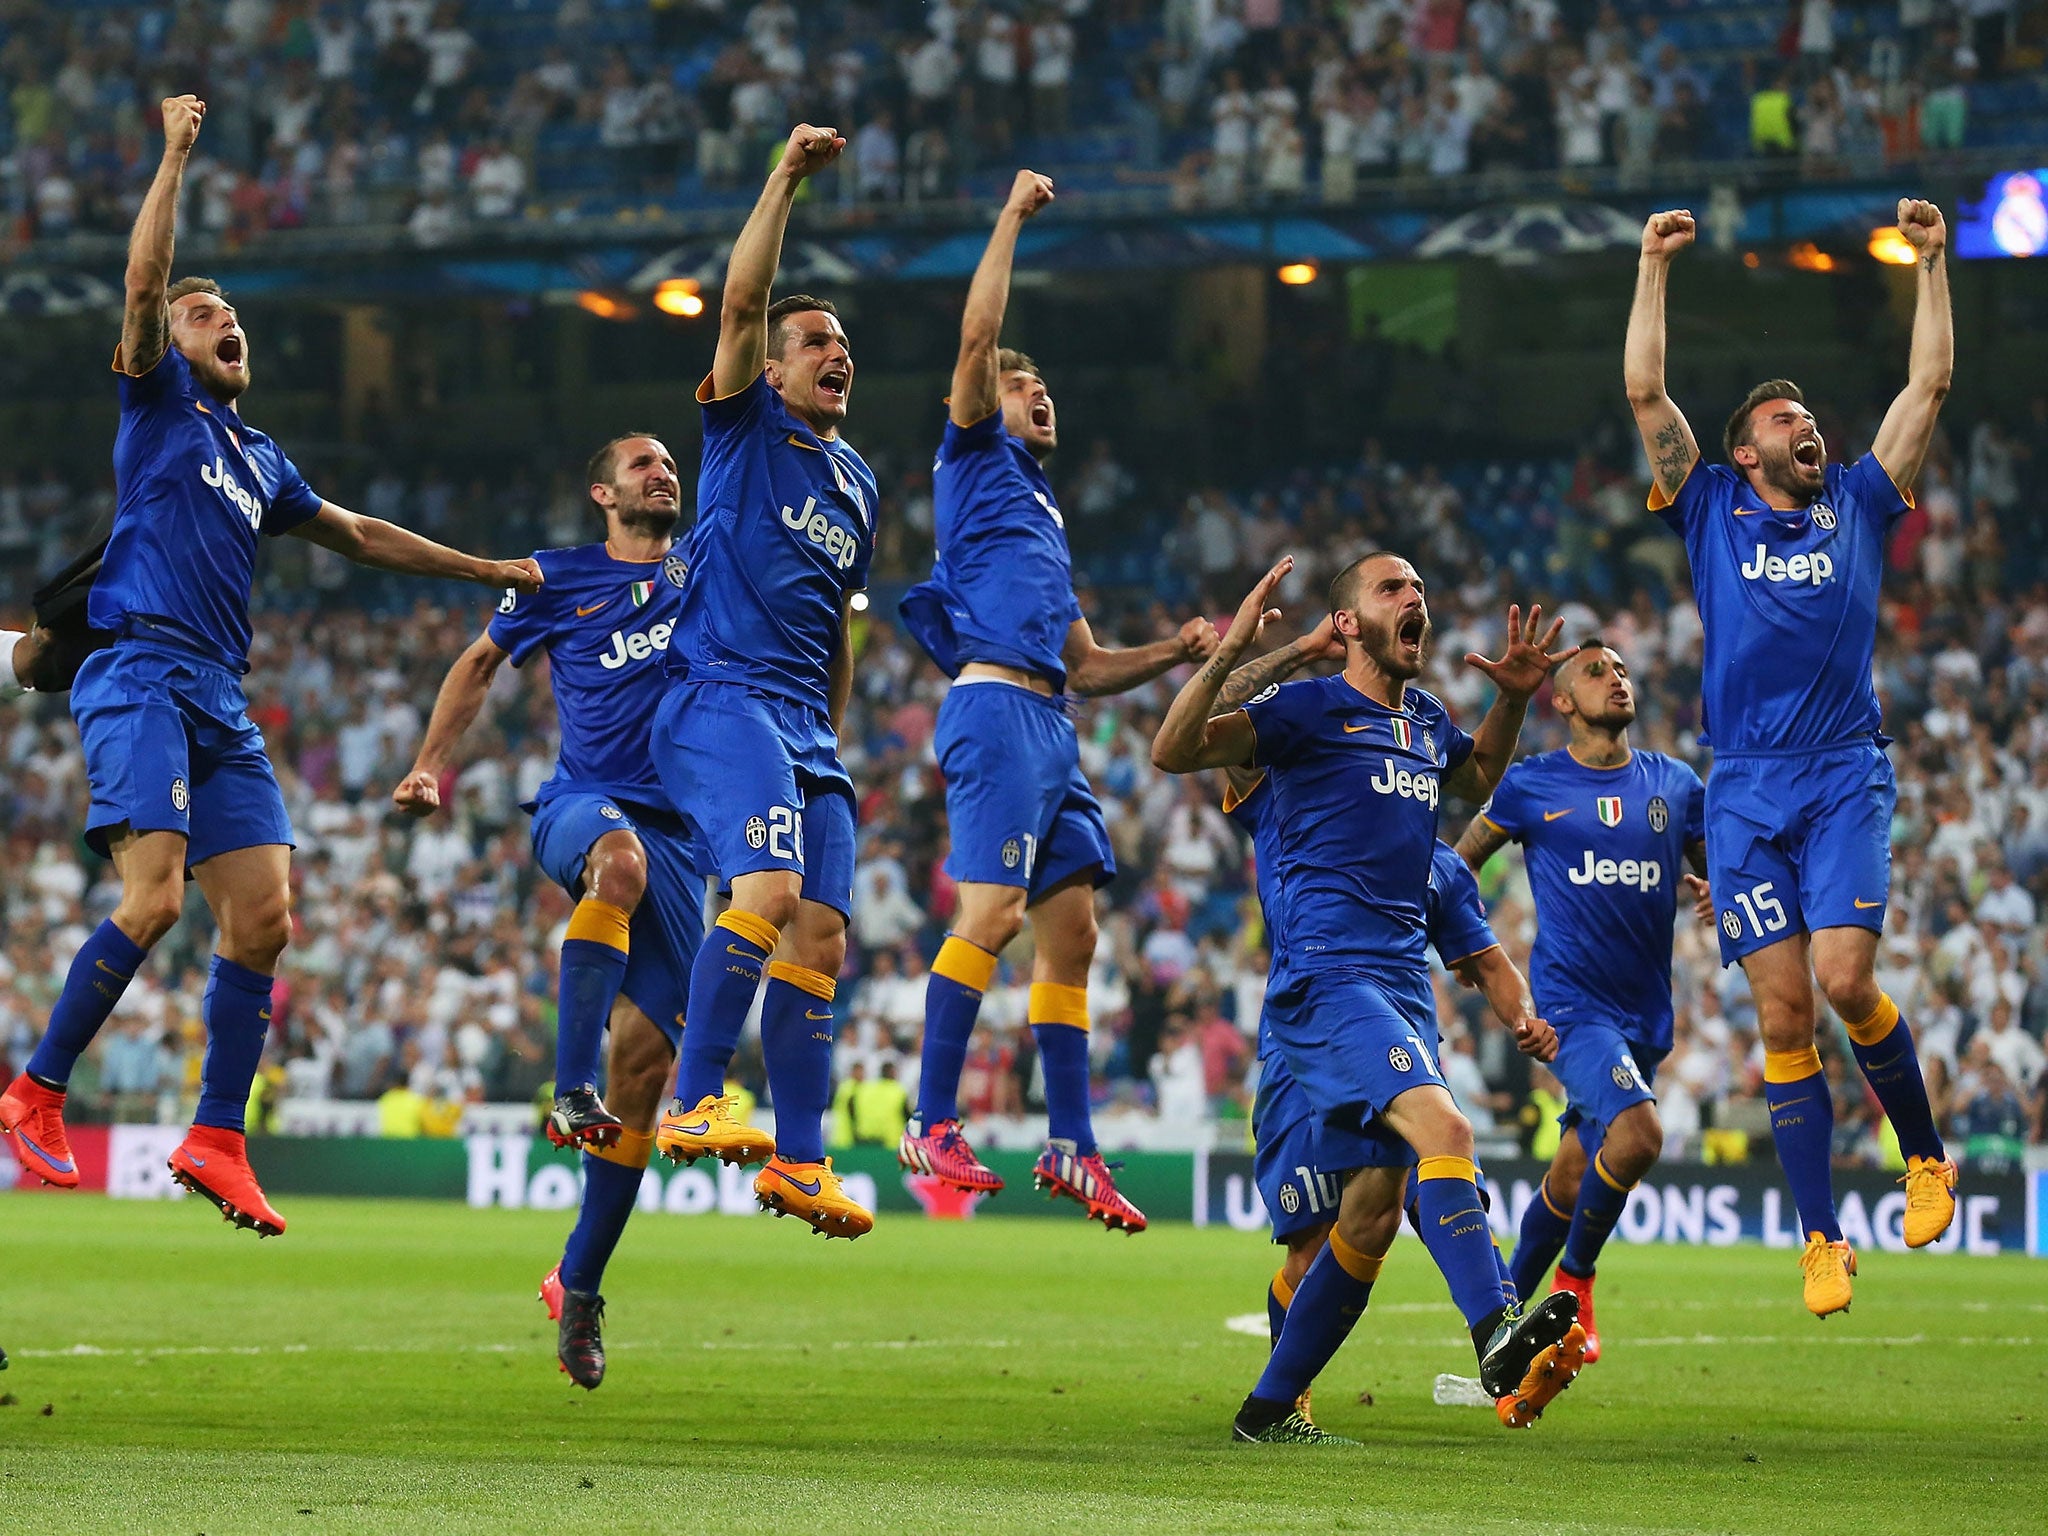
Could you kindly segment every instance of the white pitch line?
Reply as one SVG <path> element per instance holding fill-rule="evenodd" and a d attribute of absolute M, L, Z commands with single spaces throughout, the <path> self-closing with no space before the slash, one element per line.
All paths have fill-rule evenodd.
<path fill-rule="evenodd" d="M 59 1349 L 20 1348 L 10 1352 L 15 1359 L 151 1358 L 185 1356 L 239 1356 L 300 1355 L 314 1353 L 382 1354 L 451 1353 L 524 1354 L 542 1347 L 538 1344 L 490 1343 L 431 1347 L 365 1344 L 316 1346 L 301 1343 L 276 1346 L 160 1346 L 106 1347 L 82 1343 Z M 816 1348 L 836 1351 L 933 1349 L 952 1350 L 990 1350 L 1016 1347 L 1015 1341 L 1003 1339 L 942 1340 L 934 1339 L 888 1339 L 863 1341 L 835 1340 L 823 1345 L 731 1340 L 699 1340 L 695 1347 L 708 1350 L 803 1352 Z M 608 1350 L 674 1348 L 659 1341 L 626 1340 L 609 1343 Z"/>

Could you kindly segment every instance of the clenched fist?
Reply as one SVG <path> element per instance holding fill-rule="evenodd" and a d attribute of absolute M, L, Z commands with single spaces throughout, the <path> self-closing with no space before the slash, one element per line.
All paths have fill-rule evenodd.
<path fill-rule="evenodd" d="M 189 150 L 195 142 L 206 112 L 206 104 L 195 95 L 186 94 L 163 99 L 161 106 L 167 150 L 183 153 Z"/>
<path fill-rule="evenodd" d="M 1644 227 L 1641 250 L 1644 256 L 1667 260 L 1693 241 L 1695 234 L 1695 221 L 1689 210 L 1680 209 L 1659 212 L 1652 215 Z"/>

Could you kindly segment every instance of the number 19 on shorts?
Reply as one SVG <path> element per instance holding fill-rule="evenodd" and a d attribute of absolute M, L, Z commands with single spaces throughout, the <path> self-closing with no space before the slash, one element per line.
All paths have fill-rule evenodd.
<path fill-rule="evenodd" d="M 1723 911 L 1722 928 L 1730 940 L 1740 940 L 1745 917 L 1751 935 L 1757 937 L 1784 931 L 1789 923 L 1783 904 L 1772 894 L 1775 883 L 1767 881 L 1757 885 L 1747 892 L 1737 891 L 1733 898 L 1742 911 L 1740 918 L 1734 910 Z"/>

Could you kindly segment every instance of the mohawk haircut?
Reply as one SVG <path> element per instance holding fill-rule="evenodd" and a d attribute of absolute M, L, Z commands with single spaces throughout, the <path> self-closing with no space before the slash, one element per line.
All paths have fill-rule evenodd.
<path fill-rule="evenodd" d="M 808 294 L 800 293 L 786 296 L 770 305 L 766 313 L 766 355 L 771 359 L 780 359 L 786 341 L 787 317 L 798 312 L 819 311 L 837 317 L 839 312 L 831 301 Z"/>
<path fill-rule="evenodd" d="M 1553 691 L 1566 687 L 1575 671 L 1585 663 L 1593 653 L 1613 650 L 1618 657 L 1620 652 L 1605 640 L 1604 636 L 1598 633 L 1582 637 L 1577 643 L 1579 653 L 1558 666 L 1552 677 Z"/>
<path fill-rule="evenodd" d="M 1753 444 L 1752 418 L 1756 409 L 1765 402 L 1777 399 L 1787 399 L 1800 404 L 1805 404 L 1803 393 L 1795 383 L 1786 379 L 1771 379 L 1758 384 L 1751 389 L 1729 419 L 1724 429 L 1723 442 L 1725 458 L 1732 466 L 1735 448 Z"/>

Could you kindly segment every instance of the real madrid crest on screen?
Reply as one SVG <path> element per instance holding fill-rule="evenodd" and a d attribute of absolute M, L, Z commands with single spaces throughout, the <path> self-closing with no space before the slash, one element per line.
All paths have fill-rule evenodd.
<path fill-rule="evenodd" d="M 1667 829 L 1669 821 L 1669 808 L 1665 799 L 1660 796 L 1652 798 L 1647 807 L 1647 820 L 1653 832 L 1661 834 Z"/>
<path fill-rule="evenodd" d="M 1623 802 L 1620 796 L 1596 796 L 1596 814 L 1603 825 L 1613 827 L 1618 825 L 1623 816 Z"/>

